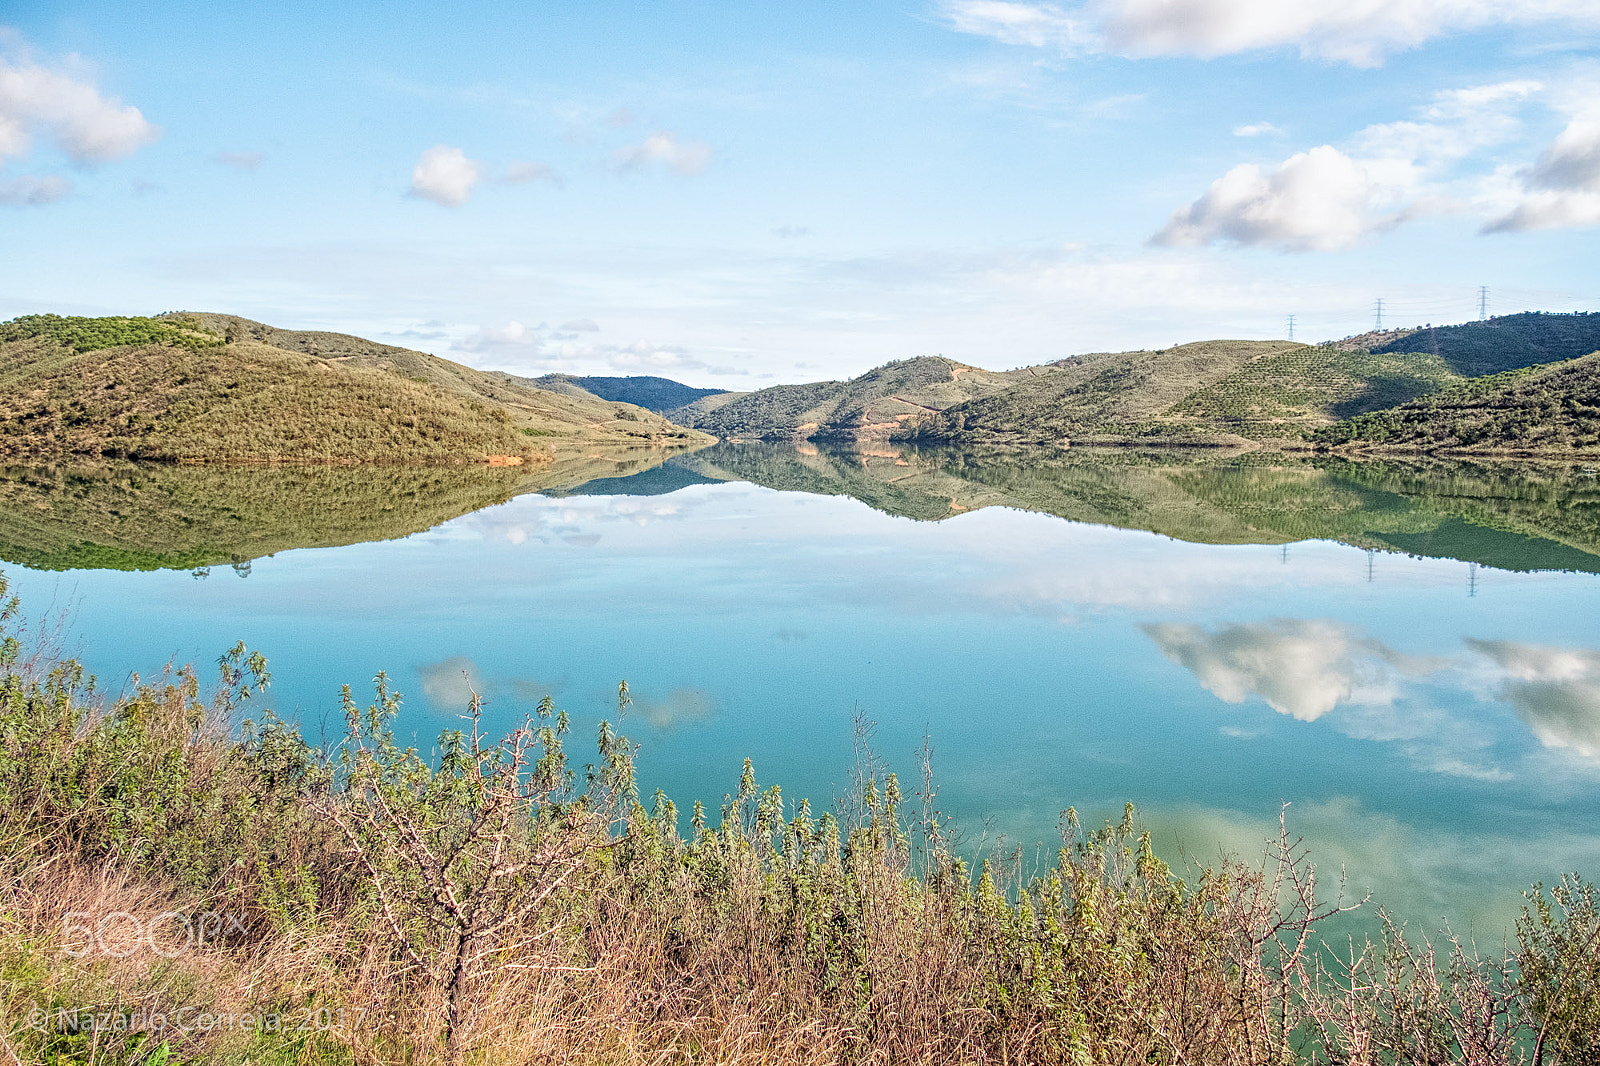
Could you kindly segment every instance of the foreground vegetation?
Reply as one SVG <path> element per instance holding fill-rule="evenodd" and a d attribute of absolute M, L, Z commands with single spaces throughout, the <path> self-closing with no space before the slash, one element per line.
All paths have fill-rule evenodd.
<path fill-rule="evenodd" d="M 27 316 L 0 325 L 0 456 L 38 460 L 121 458 L 194 463 L 531 463 L 548 461 L 558 452 L 619 443 L 680 445 L 706 439 L 641 408 L 591 397 L 558 395 L 429 355 L 338 334 L 282 330 L 233 316 L 182 312 L 157 318 L 66 318 L 50 315 Z"/>
<path fill-rule="evenodd" d="M 293 728 L 254 708 L 268 682 L 264 661 L 238 646 L 223 657 L 214 696 L 187 670 L 108 698 L 77 667 L 7 631 L 0 646 L 0 1043 L 12 1063 L 334 1062 L 859 1063 L 1585 1063 L 1600 1046 L 1600 897 L 1574 877 L 1531 892 L 1515 945 L 1502 957 L 1447 940 L 1438 949 L 1392 928 L 1380 943 L 1329 952 L 1316 937 L 1319 923 L 1344 905 L 1321 896 L 1310 859 L 1286 831 L 1258 863 L 1228 862 L 1179 876 L 1155 856 L 1133 818 L 1089 832 L 1067 811 L 1055 868 L 1024 879 L 1019 855 L 990 854 L 973 870 L 956 855 L 928 773 L 909 791 L 861 746 L 849 799 L 826 813 L 758 786 L 750 766 L 713 820 L 697 803 L 686 827 L 666 798 L 639 801 L 630 742 L 602 723 L 594 762 L 581 767 L 565 751 L 570 722 L 546 698 L 533 719 L 499 743 L 486 738 L 478 700 L 429 756 L 399 745 L 391 730 L 400 702 L 381 675 L 370 706 L 346 696 L 343 742 L 315 750 Z"/>

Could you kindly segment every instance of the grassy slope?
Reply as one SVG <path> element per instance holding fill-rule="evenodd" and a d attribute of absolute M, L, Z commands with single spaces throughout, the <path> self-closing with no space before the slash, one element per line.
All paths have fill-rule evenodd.
<path fill-rule="evenodd" d="M 662 463 L 662 449 L 642 448 L 518 467 L 464 466 L 354 466 L 319 464 L 193 465 L 122 463 L 0 468 L 0 559 L 38 569 L 184 569 L 237 563 L 294 548 L 333 546 L 402 537 L 524 493 L 569 488 L 601 479 L 625 476 Z"/>
<path fill-rule="evenodd" d="M 440 358 L 337 334 L 289 332 L 230 316 L 191 314 L 169 319 L 26 320 L 0 325 L 0 453 L 19 457 L 114 456 L 175 461 L 474 462 L 496 454 L 543 461 L 556 448 L 627 441 L 683 443 L 698 437 L 638 408 L 528 389 Z"/>
<path fill-rule="evenodd" d="M 780 386 L 734 396 L 676 410 L 673 414 L 698 429 L 725 438 L 776 439 L 882 439 L 902 430 L 908 423 L 972 398 L 991 394 L 1012 385 L 1023 372 L 990 372 L 940 357 L 924 357 L 888 363 L 851 380 Z"/>
<path fill-rule="evenodd" d="M 1370 333 L 1339 342 L 1340 347 L 1353 348 L 1364 347 L 1376 352 L 1401 353 L 1427 353 L 1439 356 L 1458 376 L 1473 377 L 1577 357 L 1600 349 L 1600 314 L 1550 314 L 1531 312 L 1454 325 Z"/>
<path fill-rule="evenodd" d="M 1326 346 L 1304 347 L 1255 360 L 1219 382 L 1197 390 L 1171 408 L 1171 413 L 1192 420 L 1197 426 L 1208 424 L 1250 439 L 1301 438 L 1305 432 L 1344 417 L 1405 402 L 1461 380 L 1440 357 L 1427 353 L 1377 353 L 1364 350 L 1348 351 Z"/>
<path fill-rule="evenodd" d="M 1185 442 L 1217 436 L 1195 427 L 1191 419 L 1169 417 L 1168 409 L 1197 390 L 1218 381 L 1253 361 L 1302 347 L 1288 342 L 1212 341 L 1183 345 L 1167 350 L 1085 355 L 1039 368 L 1002 393 L 953 406 L 925 424 L 917 434 L 929 440 L 998 443 L 1048 443 L 1121 439 Z"/>
<path fill-rule="evenodd" d="M 1550 365 L 1522 368 L 1463 382 L 1441 392 L 1391 409 L 1359 415 L 1317 432 L 1317 441 L 1337 446 L 1451 452 L 1546 454 L 1600 454 L 1600 351 L 1587 356 Z"/>

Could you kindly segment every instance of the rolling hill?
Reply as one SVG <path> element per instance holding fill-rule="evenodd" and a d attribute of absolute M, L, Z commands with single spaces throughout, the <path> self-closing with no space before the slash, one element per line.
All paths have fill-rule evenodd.
<path fill-rule="evenodd" d="M 1199 419 L 1172 416 L 1171 408 L 1202 388 L 1222 380 L 1252 362 L 1305 347 L 1288 342 L 1218 340 L 1181 345 L 1167 350 L 1093 354 L 1069 358 L 1018 377 L 1009 389 L 951 406 L 918 424 L 908 436 L 939 442 L 1026 444 L 1140 441 L 1150 443 L 1229 443 L 1226 431 Z"/>
<path fill-rule="evenodd" d="M 177 313 L 155 318 L 68 318 L 34 315 L 0 324 L 0 455 L 41 458 L 104 456 L 179 462 L 433 462 L 545 462 L 558 453 L 598 444 L 688 444 L 706 439 L 636 406 L 530 388 L 441 358 L 341 334 L 284 330 L 230 315 Z"/>
<path fill-rule="evenodd" d="M 1049 371 L 987 371 L 935 355 L 891 362 L 850 380 L 776 386 L 749 393 L 713 396 L 667 412 L 668 417 L 724 439 L 810 439 L 855 440 L 884 439 L 901 433 L 920 419 L 967 400 L 1000 392 L 1032 373 Z"/>

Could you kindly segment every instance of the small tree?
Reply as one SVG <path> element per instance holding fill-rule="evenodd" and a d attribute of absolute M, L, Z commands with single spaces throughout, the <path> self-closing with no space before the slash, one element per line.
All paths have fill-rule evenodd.
<path fill-rule="evenodd" d="M 436 768 L 395 743 L 391 726 L 401 702 L 379 673 L 375 702 L 363 711 L 343 690 L 347 734 L 339 762 L 344 787 L 326 804 L 326 813 L 341 828 L 353 858 L 368 876 L 381 922 L 407 968 L 444 999 L 444 1059 L 459 1064 L 470 1036 L 473 991 L 482 980 L 558 928 L 536 916 L 585 872 L 595 851 L 616 847 L 626 836 L 617 831 L 635 795 L 632 746 L 602 721 L 599 734 L 600 765 L 588 767 L 581 790 L 562 746 L 570 721 L 545 697 L 532 717 L 496 744 L 488 742 L 483 730 L 481 696 L 472 691 L 466 716 L 471 728 L 442 733 Z"/>

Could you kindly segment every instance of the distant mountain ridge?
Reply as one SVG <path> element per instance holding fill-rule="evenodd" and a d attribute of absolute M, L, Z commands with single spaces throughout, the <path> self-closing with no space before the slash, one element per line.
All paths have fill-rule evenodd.
<path fill-rule="evenodd" d="M 544 390 L 570 395 L 591 395 L 607 401 L 629 403 L 660 414 L 685 406 L 705 397 L 725 394 L 725 390 L 696 388 L 660 376 L 578 376 L 563 374 L 549 374 L 534 378 L 519 378 L 513 380 Z"/>

